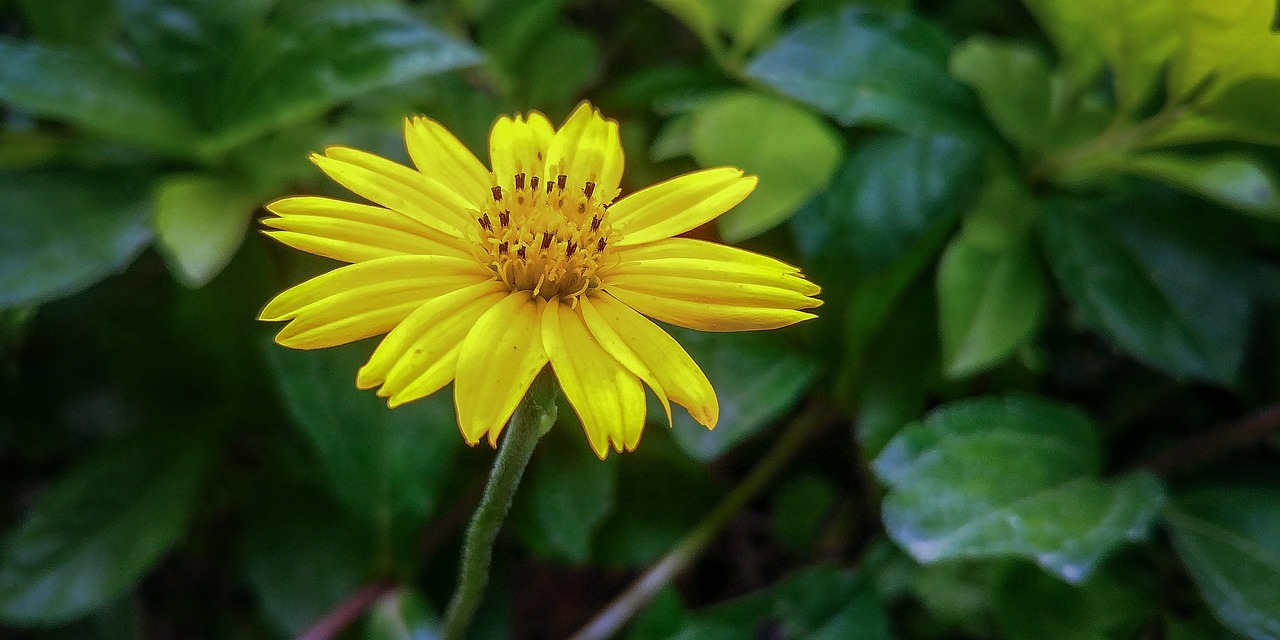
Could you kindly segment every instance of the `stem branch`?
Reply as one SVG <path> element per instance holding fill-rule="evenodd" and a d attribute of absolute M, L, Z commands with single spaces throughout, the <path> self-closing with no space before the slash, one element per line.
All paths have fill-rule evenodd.
<path fill-rule="evenodd" d="M 441 636 L 443 640 L 462 640 L 473 619 L 487 585 L 494 543 L 537 442 L 550 428 L 556 419 L 555 388 L 549 369 L 545 369 L 535 380 L 514 413 L 497 455 L 481 500 L 466 531 L 457 586 L 448 606 Z"/>
<path fill-rule="evenodd" d="M 1137 467 L 1150 469 L 1162 474 L 1167 474 L 1183 471 L 1214 459 L 1226 453 L 1250 446 L 1280 430 L 1280 403 L 1262 409 L 1255 413 L 1206 433 L 1178 442 L 1141 462 Z"/>

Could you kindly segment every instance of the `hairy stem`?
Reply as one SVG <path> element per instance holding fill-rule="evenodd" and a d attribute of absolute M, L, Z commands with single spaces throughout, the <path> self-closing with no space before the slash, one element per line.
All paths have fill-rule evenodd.
<path fill-rule="evenodd" d="M 550 428 L 556 419 L 555 384 L 549 369 L 543 369 L 515 411 L 501 444 L 482 497 L 467 529 L 460 563 L 458 582 L 447 609 L 441 636 L 443 640 L 462 640 L 470 626 L 487 586 L 494 542 L 511 506 L 514 495 L 538 441 Z"/>

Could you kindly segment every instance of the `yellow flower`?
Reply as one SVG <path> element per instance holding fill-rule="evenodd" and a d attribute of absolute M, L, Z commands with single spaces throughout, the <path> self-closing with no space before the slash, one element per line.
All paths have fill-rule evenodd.
<path fill-rule="evenodd" d="M 310 158 L 327 176 L 378 206 L 311 196 L 288 197 L 269 204 L 268 234 L 294 248 L 350 263 L 282 292 L 261 311 L 260 320 L 289 322 L 275 338 L 280 345 L 302 349 L 325 348 L 387 333 L 356 378 L 359 389 L 375 388 L 392 407 L 433 394 L 452 381 L 459 427 L 471 446 L 487 433 L 492 445 L 534 378 L 549 362 L 595 453 L 603 459 L 610 448 L 632 450 L 639 442 L 646 415 L 642 381 L 652 389 L 671 420 L 670 400 L 685 407 L 696 420 L 711 429 L 719 418 L 716 394 L 700 369 L 672 337 L 644 316 L 703 331 L 735 331 L 778 328 L 814 317 L 800 310 L 816 307 L 819 288 L 804 279 L 797 267 L 737 248 L 677 236 L 713 219 L 748 197 L 758 181 L 735 168 L 722 167 L 688 173 L 617 199 L 624 160 L 617 125 L 584 101 L 557 132 L 540 112 L 497 120 L 489 139 L 492 174 L 442 125 L 423 116 L 405 120 L 406 148 L 417 170 L 356 149 L 335 146 Z"/>

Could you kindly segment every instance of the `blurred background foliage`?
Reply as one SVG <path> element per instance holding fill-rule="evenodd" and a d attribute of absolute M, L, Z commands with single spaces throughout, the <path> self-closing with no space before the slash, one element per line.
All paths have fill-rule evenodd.
<path fill-rule="evenodd" d="M 453 583 L 459 539 L 493 453 L 461 444 L 447 393 L 392 411 L 352 382 L 371 343 L 309 353 L 277 348 L 254 316 L 271 294 L 328 266 L 252 233 L 262 202 L 290 193 L 340 193 L 306 162 L 306 153 L 340 142 L 403 160 L 400 118 L 419 112 L 443 122 L 484 158 L 488 126 L 498 114 L 538 108 L 557 121 L 585 96 L 622 123 L 630 190 L 695 167 L 734 164 L 762 177 L 756 194 L 700 234 L 785 257 L 825 287 L 819 321 L 768 334 L 678 334 L 720 391 L 722 424 L 708 433 L 682 413 L 670 432 L 653 421 L 638 452 L 596 461 L 568 410 L 536 455 L 498 552 L 495 582 L 473 638 L 567 638 L 728 495 L 749 498 L 682 578 L 663 588 L 622 632 L 628 640 L 741 638 L 1280 639 L 1280 331 L 1280 190 L 1280 43 L 1274 0 L 599 0 L 0 0 L 0 626 L 30 638 L 268 638 L 298 635 L 346 601 L 368 607 L 343 638 L 427 638 Z M 788 433 L 809 438 L 752 493 L 740 485 Z"/>

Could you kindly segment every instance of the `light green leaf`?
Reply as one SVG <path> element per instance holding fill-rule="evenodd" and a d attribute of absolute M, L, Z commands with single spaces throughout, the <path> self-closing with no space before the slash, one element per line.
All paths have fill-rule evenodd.
<path fill-rule="evenodd" d="M 513 508 L 513 525 L 528 546 L 544 555 L 578 564 L 585 563 L 589 556 L 592 538 L 596 530 L 614 508 L 617 476 L 616 456 L 604 461 L 597 459 L 582 443 L 583 436 L 576 422 L 571 418 L 541 442 Z M 573 415 L 567 409 L 560 415 Z"/>
<path fill-rule="evenodd" d="M 1176 23 L 1184 41 L 1180 55 L 1175 58 L 1171 66 L 1168 81 L 1170 94 L 1176 99 L 1187 99 L 1207 82 L 1211 84 L 1199 99 L 1208 99 L 1239 82 L 1251 78 L 1271 80 L 1280 79 L 1280 35 L 1273 31 L 1277 4 L 1272 0 L 1238 0 L 1223 3 L 1212 0 L 1179 0 L 1171 4 L 1176 14 Z"/>
<path fill-rule="evenodd" d="M 1168 146 L 1193 143 L 1231 140 L 1275 146 L 1280 146 L 1280 102 L 1274 99 L 1280 89 L 1280 78 L 1250 78 L 1241 80 L 1202 100 L 1196 108 L 1175 121 L 1166 129 L 1153 136 L 1151 146 Z"/>
<path fill-rule="evenodd" d="M 950 70 L 952 75 L 975 90 L 988 116 L 1002 134 L 1025 152 L 1041 149 L 1052 126 L 1051 103 L 1051 82 L 1049 64 L 1040 53 L 1029 46 L 997 41 L 985 36 L 974 36 L 956 48 L 951 57 Z"/>
<path fill-rule="evenodd" d="M 0 66 L 0 102 L 36 115 L 69 122 L 99 135 L 178 155 L 189 155 L 193 132 L 185 117 L 137 71 L 103 54 L 0 38 L 0 59 L 6 62 Z"/>
<path fill-rule="evenodd" d="M 715 389 L 720 407 L 719 421 L 715 429 L 708 430 L 683 411 L 674 411 L 673 437 L 677 446 L 693 459 L 704 462 L 718 458 L 749 438 L 760 433 L 796 404 L 817 377 L 819 366 L 813 360 L 788 348 L 767 334 L 721 333 L 701 333 L 681 330 L 673 332 L 705 373 Z"/>
<path fill-rule="evenodd" d="M 1273 174 L 1261 161 L 1244 155 L 1230 154 L 1197 157 L 1167 153 L 1150 153 L 1124 159 L 1120 167 L 1124 172 L 1149 178 L 1187 190 L 1228 206 L 1272 220 L 1280 218 L 1280 189 Z"/>
<path fill-rule="evenodd" d="M 47 488 L 16 528 L 7 534 L 0 555 L 0 620 L 20 626 L 57 624 L 78 618 L 123 596 L 134 584 L 175 546 L 182 536 L 214 453 L 209 435 L 186 429 L 166 429 L 140 433 L 104 447 Z"/>
<path fill-rule="evenodd" d="M 843 143 L 837 132 L 814 114 L 783 100 L 757 93 L 735 92 L 701 104 L 693 114 L 692 149 L 694 157 L 702 167 L 730 165 L 759 176 L 760 180 L 755 192 L 735 208 L 718 219 L 721 236 L 728 242 L 736 242 L 762 233 L 790 217 L 801 204 L 825 185 L 843 153 Z"/>
<path fill-rule="evenodd" d="M 949 376 L 957 378 L 969 376 L 1001 361 L 1032 336 L 1041 319 L 1048 296 L 1044 275 L 1033 246 L 1028 240 L 995 250 L 986 247 L 970 233 L 963 232 L 952 240 L 938 265 L 937 282 L 939 324 L 944 367 Z"/>
<path fill-rule="evenodd" d="M 355 373 L 369 353 L 367 342 L 349 346 L 315 351 L 299 351 L 269 344 L 269 360 L 286 405 L 294 421 L 313 446 L 321 462 L 326 485 L 349 512 L 384 540 L 415 533 L 442 497 L 441 492 L 461 444 L 448 393 L 440 393 L 391 411 L 374 393 L 355 389 Z"/>
<path fill-rule="evenodd" d="M 123 271 L 152 239 L 147 222 L 150 213 L 146 203 L 146 183 L 141 176 L 118 172 L 114 173 L 67 170 L 39 170 L 35 171 L 0 173 L 0 211 L 4 211 L 4 233 L 0 233 L 0 308 L 41 303 L 78 292 L 108 276 Z"/>
<path fill-rule="evenodd" d="M 1130 113 L 1143 105 L 1170 58 L 1181 49 L 1183 40 L 1176 26 L 1179 17 L 1178 2 L 1153 2 L 1146 0 L 1024 0 L 1052 38 L 1076 87 L 1087 87 L 1103 63 L 1109 64 L 1113 73 L 1113 84 L 1121 110 Z"/>
<path fill-rule="evenodd" d="M 1165 512 L 1175 548 L 1208 605 L 1222 622 L 1233 631 L 1253 640 L 1270 640 L 1280 636 L 1280 492 L 1266 489 L 1219 488 L 1200 490 L 1177 498 Z"/>
<path fill-rule="evenodd" d="M 259 197 L 243 186 L 211 175 L 192 174 L 170 176 L 158 181 L 154 194 L 156 243 L 175 277 L 186 286 L 196 288 L 201 287 L 217 276 L 230 260 L 242 242 L 251 216 L 259 204 Z"/>
<path fill-rule="evenodd" d="M 976 399 L 944 405 L 920 421 L 904 427 L 873 462 L 876 473 L 890 489 L 883 504 L 883 519 L 889 535 L 921 563 L 964 558 L 1024 557 L 1070 582 L 1077 583 L 1087 578 L 1104 557 L 1126 542 L 1144 538 L 1165 497 L 1157 478 L 1142 472 L 1107 482 L 1098 478 L 1101 454 L 1095 425 L 1088 417 L 1069 407 L 1030 397 Z"/>
<path fill-rule="evenodd" d="M 907 13 L 889 15 L 848 8 L 833 17 L 816 19 L 797 26 L 752 61 L 746 70 L 749 76 L 832 117 L 845 126 L 863 125 L 892 127 L 905 132 L 937 131 L 970 132 L 974 129 L 973 105 L 967 91 L 948 74 L 947 63 L 951 45 L 944 34 L 929 22 Z"/>
<path fill-rule="evenodd" d="M 1133 197 L 1106 199 L 1057 199 L 1044 202 L 1041 219 L 1041 234 L 1049 262 L 1060 285 L 1087 326 L 1104 333 L 1120 347 L 1147 364 L 1175 376 L 1228 384 L 1235 380 L 1244 357 L 1252 305 L 1240 258 L 1201 229 L 1188 227 L 1172 212 L 1151 210 L 1145 200 L 1140 206 Z"/>
<path fill-rule="evenodd" d="M 377 89 L 481 62 L 480 55 L 473 47 L 426 24 L 395 7 L 343 5 L 311 14 L 299 24 L 275 22 L 243 54 L 234 84 L 222 98 L 221 125 L 214 137 L 205 141 L 201 149 L 205 155 L 216 155 L 270 131 L 312 118 L 343 101 Z"/>
<path fill-rule="evenodd" d="M 697 613 L 672 640 L 720 640 L 757 637 L 762 629 L 776 629 L 778 637 L 814 640 L 838 640 L 852 638 L 863 640 L 889 640 L 893 638 L 882 604 L 869 582 L 856 576 L 850 571 L 822 565 L 804 568 L 771 587 Z"/>
<path fill-rule="evenodd" d="M 439 616 L 421 593 L 410 587 L 401 587 L 381 597 L 372 607 L 366 619 L 363 636 L 364 640 L 434 640 L 438 638 L 440 622 Z"/>

